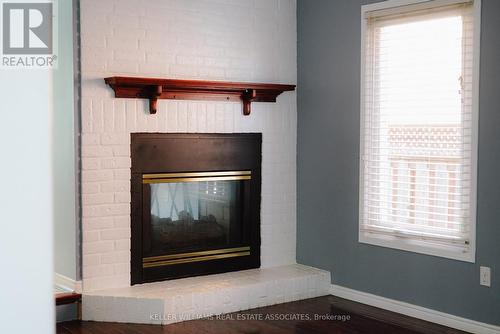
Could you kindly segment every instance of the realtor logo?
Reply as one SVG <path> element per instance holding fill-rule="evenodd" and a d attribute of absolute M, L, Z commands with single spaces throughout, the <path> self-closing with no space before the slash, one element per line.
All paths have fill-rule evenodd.
<path fill-rule="evenodd" d="M 52 3 L 3 3 L 3 54 L 52 54 Z"/>
<path fill-rule="evenodd" d="M 54 62 L 57 58 L 54 54 L 54 12 L 53 3 L 49 1 L 41 2 L 41 1 L 30 3 L 5 0 L 0 0 L 2 4 L 2 57 L 1 68 L 18 68 L 22 67 L 41 68 L 54 67 Z"/>

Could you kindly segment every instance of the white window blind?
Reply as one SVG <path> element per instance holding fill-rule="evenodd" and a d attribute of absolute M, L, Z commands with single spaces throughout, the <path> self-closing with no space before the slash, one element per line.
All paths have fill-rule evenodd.
<path fill-rule="evenodd" d="M 436 255 L 441 251 L 460 254 L 470 253 L 473 242 L 475 222 L 475 146 L 477 126 L 474 104 L 475 96 L 474 81 L 476 77 L 474 62 L 475 38 L 474 6 L 471 2 L 446 4 L 441 1 L 428 1 L 421 5 L 393 8 L 365 13 L 362 103 L 362 122 L 361 127 L 362 147 L 361 156 L 360 241 L 379 239 L 376 243 L 392 247 L 391 242 L 401 246 L 419 246 L 430 249 L 417 251 Z"/>

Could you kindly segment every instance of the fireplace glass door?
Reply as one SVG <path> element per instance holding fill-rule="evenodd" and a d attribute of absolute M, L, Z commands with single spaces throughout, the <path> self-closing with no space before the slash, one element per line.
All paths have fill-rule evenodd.
<path fill-rule="evenodd" d="M 249 255 L 250 247 L 244 230 L 245 213 L 248 209 L 248 197 L 244 193 L 248 190 L 251 177 L 251 171 L 228 171 L 220 172 L 173 173 L 163 174 L 143 174 L 143 215 L 144 222 L 143 241 L 143 267 L 152 267 L 194 262 Z"/>
<path fill-rule="evenodd" d="M 257 133 L 199 134 L 167 133 L 132 133 L 131 141 L 131 285 L 141 283 L 251 269 L 260 267 L 260 227 L 262 135 Z"/>

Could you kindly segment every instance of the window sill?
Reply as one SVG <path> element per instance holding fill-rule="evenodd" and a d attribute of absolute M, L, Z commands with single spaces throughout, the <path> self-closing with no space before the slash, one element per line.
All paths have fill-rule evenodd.
<path fill-rule="evenodd" d="M 416 253 L 467 262 L 475 263 L 475 249 L 474 245 L 471 245 L 471 250 L 465 253 L 458 247 L 455 248 L 451 246 L 441 246 L 421 240 L 409 239 L 359 231 L 359 242 L 361 243 L 378 246 Z"/>

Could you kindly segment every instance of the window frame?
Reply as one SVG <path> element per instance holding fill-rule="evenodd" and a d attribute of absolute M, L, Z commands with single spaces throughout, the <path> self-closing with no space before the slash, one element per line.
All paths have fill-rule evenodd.
<path fill-rule="evenodd" d="M 475 263 L 476 251 L 477 190 L 477 169 L 479 102 L 480 39 L 481 21 L 481 0 L 388 0 L 380 2 L 361 6 L 361 49 L 360 98 L 360 143 L 359 166 L 359 198 L 358 239 L 359 243 L 379 246 L 422 254 Z M 427 8 L 432 8 L 461 3 L 472 3 L 474 20 L 473 51 L 472 101 L 471 140 L 471 182 L 469 211 L 470 209 L 470 251 L 465 253 L 455 250 L 450 245 L 440 246 L 417 238 L 386 235 L 363 232 L 362 230 L 364 211 L 364 141 L 365 131 L 365 76 L 366 72 L 365 61 L 365 38 L 368 28 L 366 17 L 371 12 L 382 10 L 389 10 L 398 13 L 405 12 L 405 6 L 414 5 Z"/>

